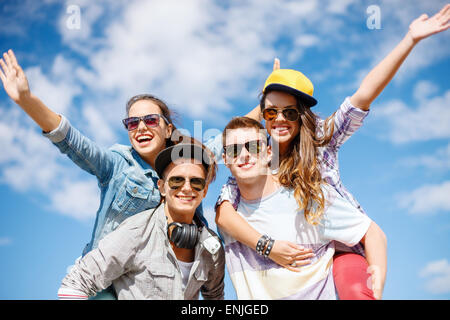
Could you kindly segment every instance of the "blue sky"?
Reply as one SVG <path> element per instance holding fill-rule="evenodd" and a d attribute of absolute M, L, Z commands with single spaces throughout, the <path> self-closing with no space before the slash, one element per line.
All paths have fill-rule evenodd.
<path fill-rule="evenodd" d="M 404 36 L 410 22 L 423 13 L 433 15 L 446 1 L 226 1 L 199 0 L 187 1 L 29 1 L 1 1 L 0 6 L 0 51 L 13 48 L 28 77 L 31 88 L 50 108 L 67 116 L 76 127 L 104 147 L 117 143 L 128 144 L 127 136 L 121 125 L 127 99 L 138 93 L 152 93 L 164 99 L 178 114 L 178 126 L 194 133 L 194 121 L 201 121 L 196 135 L 203 137 L 209 129 L 221 130 L 232 116 L 245 114 L 258 104 L 258 95 L 275 57 L 280 58 L 282 67 L 300 70 L 313 81 L 318 104 L 313 110 L 323 117 L 330 115 L 344 99 L 355 91 L 363 78 Z M 388 272 L 384 295 L 385 299 L 450 299 L 450 85 L 450 31 L 423 40 L 412 52 L 394 79 L 374 103 L 364 125 L 340 150 L 341 179 L 373 220 L 381 226 L 388 238 Z M 54 299 L 61 280 L 90 238 L 99 197 L 95 178 L 79 169 L 42 136 L 37 126 L 10 100 L 2 89 L 0 93 L 0 212 L 0 299 Z M 204 205 L 210 222 L 214 219 L 212 209 L 220 189 L 229 173 L 221 164 L 217 180 L 211 185 Z M 376 5 L 380 13 L 380 28 L 370 29 L 366 21 L 374 16 L 366 12 L 370 5 Z M 235 299 L 234 289 L 227 278 L 226 298 Z M 73 15 L 73 8 L 80 9 L 79 25 Z"/>

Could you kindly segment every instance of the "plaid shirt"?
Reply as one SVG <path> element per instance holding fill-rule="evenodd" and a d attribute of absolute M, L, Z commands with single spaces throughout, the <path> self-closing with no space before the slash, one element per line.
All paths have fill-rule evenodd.
<path fill-rule="evenodd" d="M 215 299 L 222 300 L 224 296 L 224 284 L 225 262 L 224 250 L 222 246 L 215 254 L 211 254 L 206 248 L 205 243 L 212 236 L 218 241 L 218 236 L 204 225 L 201 229 L 198 242 L 195 248 L 195 258 L 186 287 L 182 287 L 182 274 L 176 257 L 169 243 L 167 235 L 167 221 L 164 211 L 164 205 L 160 205 L 156 210 L 152 209 L 137 214 L 127 219 L 114 231 L 105 236 L 99 243 L 98 247 L 88 253 L 78 261 L 62 281 L 58 294 L 59 299 L 86 299 L 113 284 L 119 300 L 137 299 L 142 300 L 156 300 L 161 299 L 168 300 L 197 300 L 200 292 L 205 300 Z"/>
<path fill-rule="evenodd" d="M 342 196 L 360 211 L 365 214 L 363 209 L 353 196 L 344 186 L 340 178 L 338 159 L 338 151 L 342 144 L 349 139 L 358 128 L 362 125 L 364 118 L 368 115 L 369 111 L 365 111 L 355 107 L 351 103 L 349 97 L 347 97 L 333 116 L 334 126 L 334 132 L 331 141 L 327 146 L 318 148 L 318 158 L 319 168 L 324 179 L 330 185 Z M 227 182 L 222 188 L 221 193 L 216 203 L 215 207 L 219 206 L 224 201 L 229 201 L 236 210 L 240 201 L 240 192 L 234 177 L 229 177 Z M 336 242 L 336 249 L 339 251 L 351 251 L 359 254 L 364 255 L 364 250 L 360 244 L 350 248 Z M 323 129 L 325 120 L 319 118 L 318 125 L 318 133 L 323 135 Z"/>

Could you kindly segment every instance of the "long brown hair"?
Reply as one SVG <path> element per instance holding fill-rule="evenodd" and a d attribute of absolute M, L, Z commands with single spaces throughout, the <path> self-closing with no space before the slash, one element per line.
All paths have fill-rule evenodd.
<path fill-rule="evenodd" d="M 333 115 L 323 121 L 323 125 L 319 125 L 320 118 L 315 114 L 296 97 L 297 101 L 297 108 L 300 112 L 299 123 L 300 128 L 299 133 L 290 143 L 287 153 L 280 155 L 278 175 L 279 182 L 282 186 L 294 189 L 294 196 L 299 206 L 299 210 L 304 210 L 304 214 L 307 221 L 314 225 L 318 224 L 325 209 L 325 197 L 322 190 L 321 185 L 326 183 L 322 177 L 318 160 L 318 148 L 327 145 L 331 140 L 334 130 L 334 126 Z M 260 104 L 262 111 L 265 106 L 265 101 L 266 95 L 270 92 L 266 92 L 262 95 Z"/>

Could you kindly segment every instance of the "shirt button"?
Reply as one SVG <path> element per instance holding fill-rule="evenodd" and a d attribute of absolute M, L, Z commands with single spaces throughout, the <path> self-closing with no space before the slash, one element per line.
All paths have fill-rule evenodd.
<path fill-rule="evenodd" d="M 137 193 L 138 190 L 137 187 L 134 187 L 132 191 L 133 193 Z"/>

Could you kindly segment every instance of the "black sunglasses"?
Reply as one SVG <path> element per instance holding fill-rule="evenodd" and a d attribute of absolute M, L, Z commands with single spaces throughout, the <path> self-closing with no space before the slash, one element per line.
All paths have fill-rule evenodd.
<path fill-rule="evenodd" d="M 190 185 L 192 189 L 199 192 L 203 190 L 205 188 L 206 184 L 206 180 L 202 178 L 194 177 L 189 179 L 184 177 L 180 176 L 173 176 L 168 179 L 168 184 L 171 189 L 175 190 L 181 188 L 185 183 L 187 179 L 189 180 Z"/>
<path fill-rule="evenodd" d="M 128 131 L 132 131 L 137 129 L 139 125 L 140 121 L 143 121 L 146 126 L 149 127 L 156 127 L 159 125 L 160 119 L 162 117 L 167 124 L 169 123 L 168 121 L 163 115 L 159 114 L 149 114 L 141 117 L 130 117 L 122 120 L 123 123 L 125 127 Z"/>
<path fill-rule="evenodd" d="M 284 118 L 288 121 L 297 121 L 299 117 L 299 111 L 295 108 L 286 108 L 282 109 L 274 108 L 267 108 L 262 111 L 263 118 L 267 121 L 271 121 L 276 119 L 279 113 L 282 113 Z"/>
<path fill-rule="evenodd" d="M 255 155 L 259 154 L 262 150 L 264 143 L 262 140 L 253 140 L 247 142 L 243 144 L 232 144 L 224 147 L 226 155 L 231 158 L 235 158 L 241 153 L 243 146 L 247 149 L 250 154 Z"/>

